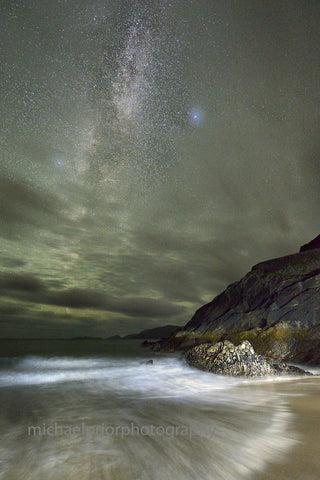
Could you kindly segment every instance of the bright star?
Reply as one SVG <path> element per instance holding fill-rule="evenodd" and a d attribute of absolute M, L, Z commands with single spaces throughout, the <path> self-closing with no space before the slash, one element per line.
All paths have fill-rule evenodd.
<path fill-rule="evenodd" d="M 197 126 L 202 122 L 204 117 L 204 113 L 202 109 L 194 107 L 191 110 L 189 113 L 189 120 L 192 126 Z"/>

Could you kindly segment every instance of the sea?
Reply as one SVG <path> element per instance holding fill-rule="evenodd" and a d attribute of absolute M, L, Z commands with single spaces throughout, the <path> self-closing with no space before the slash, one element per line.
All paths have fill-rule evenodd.
<path fill-rule="evenodd" d="M 295 428 L 294 416 L 286 397 L 279 387 L 279 383 L 292 382 L 292 378 L 241 379 L 215 375 L 189 367 L 181 354 L 155 353 L 140 347 L 140 340 L 117 340 L 113 341 L 80 339 L 76 340 L 0 340 L 0 479 L 7 480 L 74 480 L 95 479 L 130 480 L 233 480 L 258 479 L 268 466 L 280 464 L 301 440 Z"/>

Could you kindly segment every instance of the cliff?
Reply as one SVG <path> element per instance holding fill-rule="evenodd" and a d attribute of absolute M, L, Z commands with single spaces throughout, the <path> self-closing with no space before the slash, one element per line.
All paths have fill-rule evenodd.
<path fill-rule="evenodd" d="M 210 341 L 214 342 L 226 339 L 237 343 L 244 340 L 249 340 L 258 354 L 274 359 L 289 360 L 315 364 L 320 362 L 320 248 L 312 249 L 309 242 L 308 248 L 302 247 L 299 253 L 266 261 L 255 265 L 245 277 L 229 286 L 218 296 L 198 310 L 184 328 L 173 334 L 169 339 L 162 342 L 161 347 L 167 350 L 181 349 L 186 350 L 192 346 Z"/>

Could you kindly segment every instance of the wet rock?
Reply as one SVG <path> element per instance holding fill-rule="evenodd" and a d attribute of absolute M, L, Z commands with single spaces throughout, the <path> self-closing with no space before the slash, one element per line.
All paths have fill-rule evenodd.
<path fill-rule="evenodd" d="M 208 343 L 197 346 L 191 349 L 186 353 L 185 357 L 189 365 L 217 374 L 236 376 L 245 376 L 250 377 L 255 376 L 274 375 L 280 373 L 307 373 L 297 367 L 292 367 L 282 363 L 276 364 L 272 364 L 266 360 L 263 356 L 256 354 L 251 344 L 246 340 L 237 346 L 227 340 L 213 344 Z"/>
<path fill-rule="evenodd" d="M 147 340 L 144 340 L 141 344 L 142 347 L 149 347 L 153 346 L 156 342 L 151 341 Z"/>
<path fill-rule="evenodd" d="M 153 363 L 153 359 L 148 360 L 144 361 L 143 360 L 142 364 L 149 365 L 153 365 L 154 361 Z"/>
<path fill-rule="evenodd" d="M 313 374 L 301 368 L 293 365 L 289 365 L 282 362 L 278 362 L 280 363 L 272 363 L 272 367 L 275 369 L 276 373 L 289 374 L 296 374 L 311 375 Z"/>
<path fill-rule="evenodd" d="M 151 349 L 153 350 L 151 351 L 157 352 L 161 351 L 161 345 L 159 343 L 155 342 Z"/>

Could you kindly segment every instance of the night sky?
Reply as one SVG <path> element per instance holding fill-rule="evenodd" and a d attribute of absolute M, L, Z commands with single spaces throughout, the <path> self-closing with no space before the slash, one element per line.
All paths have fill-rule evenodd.
<path fill-rule="evenodd" d="M 320 196 L 320 85 L 320 1 L 149 0 L 130 1 L 4 0 L 0 3 L 1 66 L 0 73 L 0 268 L 0 337 L 39 337 L 104 336 L 129 333 L 170 323 L 184 325 L 196 310 L 260 261 L 298 251 L 300 246 L 319 234 Z"/>

